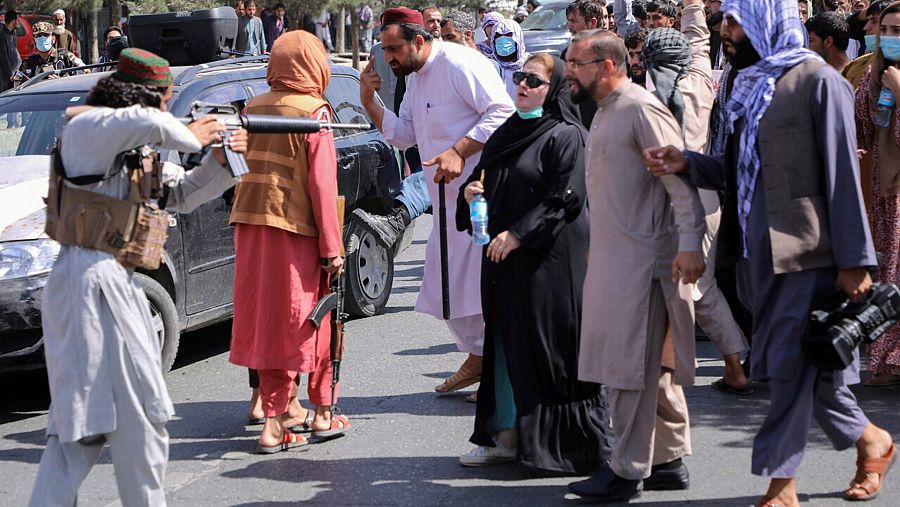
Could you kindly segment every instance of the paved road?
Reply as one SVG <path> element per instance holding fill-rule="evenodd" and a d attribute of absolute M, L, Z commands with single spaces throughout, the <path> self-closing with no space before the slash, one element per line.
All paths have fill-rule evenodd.
<path fill-rule="evenodd" d="M 432 393 L 432 387 L 454 371 L 464 358 L 451 344 L 449 333 L 439 321 L 412 312 L 423 268 L 424 241 L 430 227 L 427 219 L 419 222 L 415 242 L 396 262 L 394 289 L 386 315 L 348 323 L 342 408 L 351 418 L 353 430 L 342 439 L 268 457 L 253 455 L 258 428 L 245 426 L 248 393 L 244 371 L 227 363 L 228 324 L 185 336 L 177 365 L 167 378 L 178 416 L 170 425 L 171 457 L 166 484 L 170 505 L 214 506 L 235 505 L 246 506 L 310 504 L 329 505 L 560 505 L 576 503 L 565 495 L 565 486 L 572 478 L 547 476 L 515 465 L 469 470 L 458 465 L 457 456 L 467 451 L 475 406 L 464 401 L 463 395 L 439 398 Z M 767 390 L 760 387 L 752 397 L 738 399 L 713 392 L 708 385 L 721 375 L 721 362 L 708 342 L 699 343 L 698 385 L 686 389 L 692 417 L 694 455 L 688 461 L 694 485 L 686 492 L 649 492 L 636 502 L 647 505 L 752 505 L 766 488 L 766 481 L 748 474 L 752 436 L 765 411 Z M 0 505 L 24 505 L 30 492 L 42 450 L 48 397 L 43 373 L 0 376 Z M 846 505 L 838 496 L 853 474 L 855 453 L 831 451 L 823 434 L 816 428 L 802 471 L 800 498 L 811 505 Z M 900 438 L 900 421 L 896 418 L 900 389 L 856 389 L 869 416 Z M 114 477 L 108 451 L 81 488 L 81 505 L 118 505 Z M 896 471 L 881 498 L 869 505 L 900 505 L 900 475 Z"/>

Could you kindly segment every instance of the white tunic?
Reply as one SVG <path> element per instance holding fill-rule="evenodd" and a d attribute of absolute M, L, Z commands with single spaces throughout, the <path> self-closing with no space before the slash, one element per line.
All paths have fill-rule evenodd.
<path fill-rule="evenodd" d="M 514 111 L 514 106 L 502 80 L 489 60 L 479 55 L 476 50 L 457 44 L 434 41 L 428 59 L 421 69 L 408 77 L 406 94 L 400 107 L 399 118 L 388 109 L 384 111 L 383 134 L 390 143 L 404 150 L 417 144 L 423 161 L 432 159 L 447 150 L 465 136 L 483 144 Z M 479 153 L 467 159 L 462 176 L 445 185 L 449 268 L 450 310 L 452 319 L 481 314 L 480 279 L 482 248 L 473 244 L 471 235 L 457 231 L 454 225 L 457 197 L 460 185 L 481 159 Z M 434 208 L 433 229 L 427 244 L 424 278 L 415 310 L 442 318 L 438 198 L 438 185 L 433 182 L 437 169 L 435 165 L 424 169 L 429 194 Z"/>
<path fill-rule="evenodd" d="M 116 429 L 116 401 L 112 387 L 113 371 L 122 371 L 142 403 L 148 419 L 155 424 L 167 422 L 174 412 L 161 371 L 160 344 L 153 328 L 147 298 L 134 279 L 132 270 L 127 270 L 108 253 L 72 246 L 63 246 L 43 292 L 42 316 L 44 348 L 52 400 L 49 415 L 48 434 L 57 435 L 62 442 L 73 442 L 85 437 L 112 432 Z M 188 152 L 198 151 L 201 147 L 194 135 L 170 114 L 154 109 L 135 106 L 121 109 L 97 108 L 74 117 L 62 131 L 62 157 L 66 172 L 71 177 L 115 172 L 115 157 L 123 151 L 147 144 Z M 234 183 L 229 172 L 208 155 L 201 166 L 177 181 L 178 188 L 169 196 L 170 208 L 185 211 L 201 202 L 196 196 L 217 195 Z M 128 187 L 127 171 L 121 171 L 108 179 L 82 188 L 117 198 L 127 198 Z M 113 341 L 124 344 L 129 355 L 123 358 L 111 353 Z M 204 191 L 192 196 L 191 189 Z"/>

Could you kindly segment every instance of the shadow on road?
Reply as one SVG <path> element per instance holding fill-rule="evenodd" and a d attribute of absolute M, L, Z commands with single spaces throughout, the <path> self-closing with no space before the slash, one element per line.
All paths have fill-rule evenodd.
<path fill-rule="evenodd" d="M 411 349 L 395 352 L 394 355 L 403 356 L 441 355 L 449 353 L 454 353 L 458 352 L 457 346 L 453 343 L 448 343 L 444 344 L 435 345 L 425 348 L 415 349 Z"/>
<path fill-rule="evenodd" d="M 459 466 L 457 457 L 422 457 L 339 459 L 333 460 L 305 459 L 300 455 L 292 458 L 289 452 L 285 457 L 253 463 L 242 469 L 222 473 L 225 478 L 239 479 L 248 478 L 311 484 L 315 487 L 303 489 L 315 492 L 313 497 L 304 500 L 304 504 L 331 505 L 365 504 L 386 498 L 394 505 L 447 505 L 463 502 L 467 505 L 473 505 L 473 499 L 478 499 L 477 504 L 485 505 L 490 499 L 494 505 L 502 505 L 514 487 L 518 493 L 525 489 L 529 497 L 536 499 L 536 505 L 565 504 L 565 486 L 523 484 L 526 481 L 553 476 L 518 465 L 509 465 L 479 468 L 466 468 Z M 239 505 L 248 506 L 277 505 L 296 505 L 300 503 L 251 502 Z M 480 481 L 497 481 L 505 484 L 482 485 Z"/>
<path fill-rule="evenodd" d="M 686 387 L 685 392 L 689 407 L 692 426 L 706 426 L 713 427 L 735 437 L 730 441 L 721 444 L 730 447 L 751 448 L 753 439 L 763 421 L 768 410 L 770 390 L 767 384 L 756 382 L 754 386 L 755 391 L 752 395 L 740 397 L 717 392 L 708 385 L 698 385 Z M 900 419 L 896 418 L 897 408 L 900 404 L 900 386 L 873 388 L 858 384 L 851 387 L 867 417 L 874 423 L 895 435 L 900 435 Z M 718 359 L 714 347 L 708 343 L 698 343 L 697 353 L 700 366 L 696 371 L 697 377 L 720 378 L 723 372 L 721 366 L 714 366 L 707 363 Z M 831 443 L 820 429 L 814 424 L 809 436 L 809 444 L 831 447 Z"/>
<path fill-rule="evenodd" d="M 9 372 L 0 374 L 0 424 L 13 422 L 45 414 L 51 404 L 46 369 L 35 370 Z M 228 351 L 230 345 L 231 321 L 229 320 L 195 331 L 182 334 L 177 358 L 172 372 L 184 367 L 210 358 Z"/>
<path fill-rule="evenodd" d="M 44 369 L 26 371 L 10 372 L 0 375 L 0 416 L 0 424 L 17 421 L 45 413 L 50 403 L 50 399 L 47 375 Z"/>

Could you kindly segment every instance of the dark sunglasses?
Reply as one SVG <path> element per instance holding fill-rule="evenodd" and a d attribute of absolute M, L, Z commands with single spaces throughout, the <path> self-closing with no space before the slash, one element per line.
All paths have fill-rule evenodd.
<path fill-rule="evenodd" d="M 519 85 L 524 79 L 527 88 L 531 88 L 532 89 L 537 88 L 544 84 L 549 84 L 549 82 L 543 79 L 543 78 L 536 74 L 519 71 L 513 73 L 512 78 L 515 85 Z"/>

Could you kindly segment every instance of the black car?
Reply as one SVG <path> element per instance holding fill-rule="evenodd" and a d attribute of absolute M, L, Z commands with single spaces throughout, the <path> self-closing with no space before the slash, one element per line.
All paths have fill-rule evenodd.
<path fill-rule="evenodd" d="M 62 112 L 66 107 L 81 104 L 94 84 L 109 73 L 94 73 L 32 83 L 0 95 L 0 371 L 42 367 L 41 293 L 60 247 L 43 233 L 45 210 L 42 198 L 46 196 L 50 149 L 63 122 Z M 232 317 L 234 260 L 233 227 L 227 224 L 231 206 L 226 194 L 186 214 L 173 214 L 163 264 L 157 271 L 139 272 L 139 279 L 147 294 L 162 345 L 164 369 L 168 370 L 174 361 L 181 332 L 197 329 Z M 399 248 L 390 249 L 360 225 L 360 217 L 351 212 L 358 208 L 376 212 L 386 207 L 399 190 L 404 173 L 400 156 L 374 128 L 367 131 L 335 131 L 339 192 L 346 197 L 344 241 L 355 246 L 347 255 L 345 308 L 354 316 L 371 316 L 383 310 L 389 296 L 393 275 L 393 256 L 409 243 L 409 230 Z M 189 67 L 174 67 L 174 96 L 168 106 L 175 116 L 188 116 L 194 102 L 234 105 L 241 109 L 250 97 L 268 91 L 265 59 L 242 58 Z M 337 123 L 369 123 L 369 119 L 359 100 L 359 72 L 349 67 L 331 65 L 331 79 L 324 95 L 335 111 Z M 165 159 L 176 155 L 162 153 Z"/>

